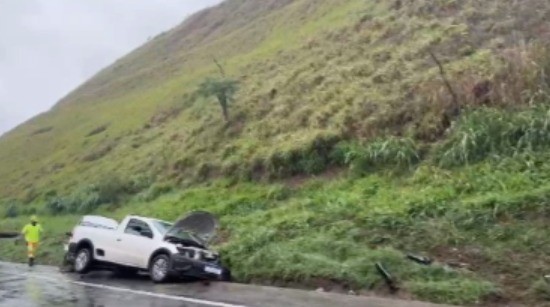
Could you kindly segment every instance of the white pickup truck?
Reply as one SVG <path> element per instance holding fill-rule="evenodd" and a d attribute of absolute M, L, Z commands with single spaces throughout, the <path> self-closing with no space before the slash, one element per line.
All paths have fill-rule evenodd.
<path fill-rule="evenodd" d="M 151 218 L 135 216 L 128 216 L 119 224 L 114 220 L 98 216 L 84 216 L 71 233 L 71 237 L 66 247 L 66 260 L 73 265 L 75 271 L 82 274 L 95 269 L 115 268 L 126 273 L 134 273 L 147 270 L 153 282 L 163 282 L 173 277 L 192 277 L 204 279 L 229 280 L 230 276 L 230 271 L 222 266 L 218 253 L 208 249 L 207 245 L 215 234 L 218 224 L 214 216 L 206 212 L 194 212 L 173 224 L 168 222 Z"/>

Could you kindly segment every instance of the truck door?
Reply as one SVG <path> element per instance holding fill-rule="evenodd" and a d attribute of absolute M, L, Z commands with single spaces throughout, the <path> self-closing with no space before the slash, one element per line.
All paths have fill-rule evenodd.
<path fill-rule="evenodd" d="M 119 250 L 121 259 L 118 263 L 140 268 L 147 269 L 147 261 L 149 256 L 152 253 L 155 246 L 153 239 L 154 234 L 150 226 L 146 222 L 134 218 L 129 220 L 123 233 L 119 234 L 116 242 L 119 246 Z"/>

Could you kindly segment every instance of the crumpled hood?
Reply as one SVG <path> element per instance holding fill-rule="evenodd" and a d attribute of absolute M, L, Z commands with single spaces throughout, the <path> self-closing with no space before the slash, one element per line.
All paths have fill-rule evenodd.
<path fill-rule="evenodd" d="M 173 237 L 185 239 L 189 239 L 188 233 L 200 240 L 201 245 L 207 246 L 213 239 L 217 233 L 219 225 L 218 219 L 212 213 L 201 211 L 197 211 L 191 213 L 176 221 L 167 233 L 165 237 Z"/>

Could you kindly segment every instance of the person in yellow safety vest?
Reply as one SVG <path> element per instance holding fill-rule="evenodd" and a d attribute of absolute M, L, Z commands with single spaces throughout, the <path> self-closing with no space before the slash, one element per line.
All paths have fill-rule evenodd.
<path fill-rule="evenodd" d="M 24 237 L 27 244 L 28 259 L 28 263 L 31 268 L 34 264 L 34 260 L 36 252 L 43 230 L 42 226 L 38 222 L 37 216 L 32 216 L 29 224 L 25 225 L 21 233 Z"/>

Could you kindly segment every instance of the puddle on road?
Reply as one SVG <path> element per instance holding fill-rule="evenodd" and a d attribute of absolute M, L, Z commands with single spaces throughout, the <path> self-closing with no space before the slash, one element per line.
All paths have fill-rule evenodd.
<path fill-rule="evenodd" d="M 120 306 L 127 307 L 198 307 L 198 305 L 190 304 L 185 304 L 179 301 L 169 300 L 131 293 L 119 292 L 103 289 L 87 287 L 70 283 L 61 275 L 52 280 L 41 279 L 37 272 L 26 272 L 24 276 L 4 273 L 0 272 L 0 306 L 5 307 L 11 306 L 22 307 L 48 306 L 63 307 L 75 306 L 96 307 L 116 307 Z"/>

